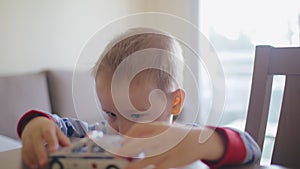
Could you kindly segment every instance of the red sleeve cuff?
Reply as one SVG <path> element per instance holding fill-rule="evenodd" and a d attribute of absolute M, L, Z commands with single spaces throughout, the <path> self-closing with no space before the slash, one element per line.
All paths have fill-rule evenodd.
<path fill-rule="evenodd" d="M 230 165 L 234 165 L 241 164 L 244 160 L 246 156 L 246 149 L 243 141 L 238 133 L 228 128 L 222 128 L 218 127 L 217 129 L 216 127 L 216 132 L 220 133 L 223 137 L 225 141 L 226 145 L 226 149 L 223 157 L 220 161 L 216 162 L 215 162 L 203 161 L 212 168 L 218 168 L 224 166 Z"/>
<path fill-rule="evenodd" d="M 18 120 L 17 128 L 17 132 L 20 139 L 21 137 L 21 135 L 24 128 L 29 121 L 36 117 L 41 116 L 47 117 L 49 119 L 53 120 L 51 116 L 48 114 L 44 112 L 37 110 L 31 110 L 27 112 L 20 118 L 19 122 Z"/>

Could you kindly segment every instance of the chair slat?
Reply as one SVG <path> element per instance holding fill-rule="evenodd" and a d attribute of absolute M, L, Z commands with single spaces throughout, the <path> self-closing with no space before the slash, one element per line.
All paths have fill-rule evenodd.
<path fill-rule="evenodd" d="M 246 126 L 246 130 L 251 135 L 261 148 L 263 147 L 269 109 L 273 75 L 286 75 L 286 80 L 279 121 L 277 134 L 275 141 L 274 149 L 271 163 L 283 165 L 292 168 L 300 168 L 299 156 L 300 148 L 300 47 L 278 48 L 274 48 L 270 46 L 257 46 L 256 49 L 254 66 L 251 90 Z"/>
<path fill-rule="evenodd" d="M 300 64 L 300 49 L 299 47 L 295 47 L 293 48 L 272 48 L 270 60 L 269 69 L 269 74 L 278 75 L 296 74 L 300 74 L 300 68 L 299 70 Z"/>
<path fill-rule="evenodd" d="M 261 47 L 257 48 L 255 55 L 260 57 L 256 57 L 254 62 L 254 66 L 252 82 L 252 86 L 250 96 L 248 111 L 246 127 L 246 131 L 252 136 L 262 150 L 264 141 L 265 131 L 267 123 L 268 112 L 272 86 L 272 81 L 273 77 L 268 75 L 268 68 L 269 62 L 268 62 L 271 51 L 271 48 L 266 46 L 267 47 Z"/>
<path fill-rule="evenodd" d="M 298 155 L 300 151 L 300 120 L 300 75 L 290 75 L 286 77 L 286 81 L 284 94 L 282 104 L 277 134 L 275 141 L 272 160 L 272 163 L 282 165 L 286 165 L 292 168 L 300 168 L 299 158 Z"/>

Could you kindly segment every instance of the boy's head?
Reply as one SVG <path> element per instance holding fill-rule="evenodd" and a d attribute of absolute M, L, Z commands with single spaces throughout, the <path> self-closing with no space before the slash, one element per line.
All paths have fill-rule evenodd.
<path fill-rule="evenodd" d="M 180 113 L 184 98 L 184 93 L 181 89 L 183 76 L 183 69 L 184 65 L 181 47 L 175 38 L 163 32 L 157 30 L 146 28 L 131 29 L 120 35 L 110 42 L 97 62 L 93 70 L 95 77 L 97 94 L 102 107 L 108 116 L 108 122 L 112 128 L 119 132 L 124 133 L 136 122 L 165 121 L 172 121 L 173 115 L 177 115 Z"/>

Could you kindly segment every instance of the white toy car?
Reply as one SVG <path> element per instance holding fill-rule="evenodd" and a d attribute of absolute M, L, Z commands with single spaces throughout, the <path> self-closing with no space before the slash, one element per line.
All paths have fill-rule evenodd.
<path fill-rule="evenodd" d="M 130 160 L 126 159 L 116 158 L 111 152 L 115 152 L 121 145 L 121 136 L 101 136 L 96 138 L 85 138 L 77 142 L 71 146 L 62 149 L 49 155 L 49 169 L 108 169 L 120 169 L 124 168 L 128 164 Z"/>

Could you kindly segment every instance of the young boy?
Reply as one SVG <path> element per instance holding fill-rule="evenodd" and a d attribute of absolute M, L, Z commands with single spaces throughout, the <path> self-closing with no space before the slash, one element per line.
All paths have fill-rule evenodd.
<path fill-rule="evenodd" d="M 89 130 L 99 129 L 109 134 L 109 130 L 132 137 L 125 140 L 119 154 L 126 156 L 133 156 L 141 151 L 146 152 L 146 158 L 131 163 L 127 168 L 136 169 L 144 168 L 150 164 L 160 169 L 184 166 L 197 160 L 201 160 L 212 168 L 216 168 L 226 165 L 235 165 L 256 162 L 260 157 L 260 151 L 258 147 L 248 134 L 228 128 L 215 128 L 213 134 L 203 143 L 199 143 L 199 135 L 214 129 L 178 125 L 172 124 L 174 116 L 179 114 L 183 105 L 185 94 L 181 88 L 183 68 L 183 58 L 180 45 L 173 37 L 157 30 L 145 28 L 138 28 L 129 30 L 109 43 L 93 70 L 95 77 L 97 95 L 103 110 L 107 116 L 107 124 L 103 122 L 91 125 L 76 119 L 62 118 L 52 114 L 35 110 L 28 111 L 20 120 L 17 129 L 23 143 L 22 153 L 24 163 L 31 168 L 44 167 L 47 163 L 47 151 L 51 152 L 57 150 L 58 146 L 70 146 L 69 137 L 84 137 Z M 157 141 L 150 140 L 138 141 L 132 138 L 146 138 L 152 136 L 163 136 L 153 138 L 162 139 Z M 177 142 L 176 141 L 178 135 L 185 136 Z M 163 137 L 164 131 L 169 131 Z M 156 148 L 160 151 L 152 151 Z"/>

